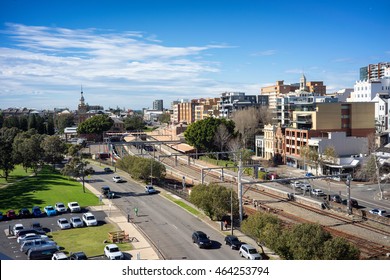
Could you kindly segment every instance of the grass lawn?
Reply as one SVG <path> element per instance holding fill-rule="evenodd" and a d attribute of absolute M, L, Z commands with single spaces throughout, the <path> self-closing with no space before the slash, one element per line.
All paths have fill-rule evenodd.
<path fill-rule="evenodd" d="M 17 165 L 13 171 L 9 174 L 8 181 L 5 180 L 5 178 L 0 177 L 0 187 L 1 187 L 9 183 L 13 183 L 14 182 L 30 175 L 34 173 L 33 172 L 32 169 L 28 169 L 26 173 L 25 169 L 20 165 Z"/>
<path fill-rule="evenodd" d="M 164 195 L 165 197 L 176 204 L 182 208 L 186 209 L 189 212 L 197 216 L 203 215 L 202 214 L 202 213 L 196 209 L 187 204 L 181 200 L 173 198 L 172 196 L 168 195 Z"/>
<path fill-rule="evenodd" d="M 72 201 L 77 201 L 81 207 L 91 206 L 100 204 L 98 198 L 87 189 L 83 192 L 82 184 L 65 176 L 63 176 L 57 171 L 53 171 L 50 167 L 46 167 L 36 176 L 28 177 L 11 185 L 4 187 L 0 189 L 0 211 L 4 213 L 10 209 L 18 210 L 24 207 L 31 209 L 34 206 L 40 206 L 42 210 L 45 205 L 53 205 L 57 202 L 62 202 L 66 204 Z"/>
<path fill-rule="evenodd" d="M 108 239 L 108 232 L 116 231 L 119 230 L 116 225 L 110 224 L 105 224 L 97 226 L 91 227 L 77 228 L 73 228 L 69 230 L 61 230 L 50 233 L 53 239 L 61 248 L 61 250 L 68 254 L 71 252 L 83 251 L 88 257 L 92 257 L 96 256 L 103 255 L 103 250 L 105 245 L 104 241 Z M 132 243 L 119 243 L 118 246 L 122 251 L 128 251 L 133 249 Z"/>

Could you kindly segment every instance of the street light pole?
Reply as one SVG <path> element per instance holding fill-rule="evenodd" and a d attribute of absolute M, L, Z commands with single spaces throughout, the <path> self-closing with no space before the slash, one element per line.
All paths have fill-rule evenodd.
<path fill-rule="evenodd" d="M 231 190 L 231 198 L 230 196 L 231 204 L 231 235 L 233 235 L 233 220 L 234 222 L 233 215 L 233 187 Z"/>

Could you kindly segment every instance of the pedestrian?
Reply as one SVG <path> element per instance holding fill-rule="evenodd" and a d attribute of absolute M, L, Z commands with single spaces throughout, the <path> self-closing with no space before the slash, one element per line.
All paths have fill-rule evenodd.
<path fill-rule="evenodd" d="M 226 231 L 227 229 L 228 224 L 226 220 L 224 220 L 224 225 Z"/>

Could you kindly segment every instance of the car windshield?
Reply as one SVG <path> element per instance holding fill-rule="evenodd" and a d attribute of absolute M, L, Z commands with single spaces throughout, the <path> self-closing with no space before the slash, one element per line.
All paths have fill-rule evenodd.
<path fill-rule="evenodd" d="M 60 220 L 60 223 L 63 224 L 67 224 L 67 221 L 65 220 Z"/>
<path fill-rule="evenodd" d="M 200 233 L 199 236 L 200 239 L 207 239 L 207 235 L 203 233 Z"/>
<path fill-rule="evenodd" d="M 48 210 L 54 210 L 53 207 L 49 206 L 45 208 Z"/>
<path fill-rule="evenodd" d="M 255 249 L 248 249 L 248 252 L 251 254 L 257 254 L 257 250 Z"/>
<path fill-rule="evenodd" d="M 231 237 L 231 241 L 236 242 L 238 242 L 239 241 L 237 237 Z"/>
<path fill-rule="evenodd" d="M 77 204 L 79 203 L 72 203 L 70 205 L 74 207 L 79 205 Z"/>
<path fill-rule="evenodd" d="M 73 222 L 81 222 L 80 218 L 73 218 Z"/>
<path fill-rule="evenodd" d="M 87 220 L 94 220 L 95 219 L 94 216 L 87 216 Z"/>
<path fill-rule="evenodd" d="M 110 252 L 119 252 L 119 248 L 117 247 L 113 247 L 115 248 L 110 248 Z"/>

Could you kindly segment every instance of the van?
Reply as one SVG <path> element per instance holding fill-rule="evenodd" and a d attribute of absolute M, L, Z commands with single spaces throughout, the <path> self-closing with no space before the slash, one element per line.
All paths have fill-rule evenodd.
<path fill-rule="evenodd" d="M 37 239 L 33 239 L 35 240 L 28 240 L 24 242 L 23 243 L 20 248 L 20 251 L 27 253 L 28 250 L 32 248 L 40 247 L 45 246 L 54 246 L 58 245 L 53 241 L 49 240 Z"/>
<path fill-rule="evenodd" d="M 27 256 L 29 260 L 51 260 L 53 256 L 53 254 L 57 252 L 58 251 L 58 247 L 56 246 L 44 246 L 42 247 L 38 247 L 32 248 L 27 251 Z"/>

